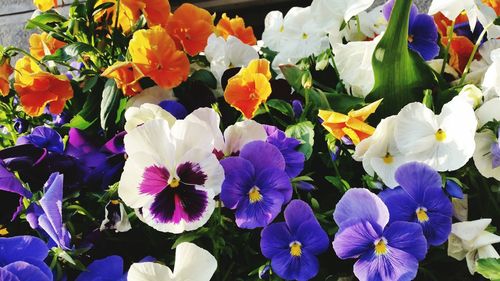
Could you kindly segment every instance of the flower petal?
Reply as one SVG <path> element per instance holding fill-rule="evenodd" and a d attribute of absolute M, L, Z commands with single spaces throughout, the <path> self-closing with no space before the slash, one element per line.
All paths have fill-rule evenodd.
<path fill-rule="evenodd" d="M 386 206 L 379 197 L 369 191 L 369 190 L 361 188 L 352 188 L 347 191 L 339 202 L 337 203 L 334 214 L 334 219 L 337 224 L 342 227 L 351 223 L 355 223 L 361 221 L 368 221 L 378 225 L 382 228 L 389 222 L 389 211 Z"/>

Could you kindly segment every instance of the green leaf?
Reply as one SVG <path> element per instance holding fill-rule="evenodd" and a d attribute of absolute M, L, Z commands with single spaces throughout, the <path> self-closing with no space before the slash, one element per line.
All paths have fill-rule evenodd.
<path fill-rule="evenodd" d="M 301 141 L 301 145 L 300 145 L 298 150 L 305 154 L 307 160 L 311 157 L 313 151 L 314 139 L 314 125 L 311 121 L 306 121 L 293 125 L 289 126 L 286 130 L 285 134 L 289 137 L 295 138 Z"/>
<path fill-rule="evenodd" d="M 276 99 L 272 99 L 267 101 L 267 105 L 271 108 L 276 110 L 289 117 L 292 118 L 294 117 L 294 112 L 292 106 L 287 102 L 283 100 Z"/>
<path fill-rule="evenodd" d="M 84 43 L 78 42 L 74 42 L 76 43 L 69 44 L 57 50 L 54 54 L 45 56 L 41 61 L 44 62 L 48 61 L 65 62 L 76 57 L 85 53 L 98 53 L 99 51 L 90 45 Z"/>
<path fill-rule="evenodd" d="M 81 115 L 77 115 L 73 117 L 67 125 L 64 126 L 74 128 L 81 130 L 84 130 L 91 126 L 95 120 L 93 121 L 88 121 L 84 119 Z"/>
<path fill-rule="evenodd" d="M 439 85 L 437 76 L 427 64 L 420 55 L 408 49 L 408 39 L 409 17 L 413 1 L 407 0 L 396 0 L 393 9 L 387 30 L 378 44 L 373 55 L 372 62 L 375 79 L 375 84 L 373 90 L 367 97 L 367 101 L 373 102 L 382 98 L 384 99 L 375 115 L 376 120 L 387 116 L 397 114 L 401 108 L 409 103 L 423 100 L 423 91 L 426 89 L 434 89 Z"/>
<path fill-rule="evenodd" d="M 97 121 L 97 117 L 99 113 L 99 103 L 102 97 L 99 92 L 90 92 L 87 94 L 87 98 L 84 104 L 82 109 L 77 113 L 65 127 L 78 128 L 76 129 L 85 130 L 91 126 Z"/>
<path fill-rule="evenodd" d="M 52 23 L 56 23 L 65 22 L 67 19 L 58 13 L 54 11 L 47 11 L 29 20 L 25 27 L 28 30 L 36 28 L 38 25 L 34 24 L 37 23 L 42 25 L 46 25 Z"/>
<path fill-rule="evenodd" d="M 479 259 L 476 263 L 476 271 L 485 277 L 491 280 L 500 280 L 500 259 L 488 258 L 486 259 Z"/>
<path fill-rule="evenodd" d="M 325 179 L 329 182 L 342 193 L 346 192 L 350 187 L 348 183 L 344 180 L 338 177 L 330 176 L 326 176 Z"/>
<path fill-rule="evenodd" d="M 178 245 L 184 242 L 191 242 L 197 239 L 207 233 L 208 233 L 209 229 L 207 228 L 202 228 L 195 232 L 193 232 L 187 233 L 182 235 L 177 238 L 171 248 L 171 249 L 175 249 Z"/>
<path fill-rule="evenodd" d="M 494 22 L 494 25 L 500 25 L 500 17 L 498 17 L 494 20 L 493 24 Z"/>
<path fill-rule="evenodd" d="M 105 84 L 102 96 L 100 114 L 100 120 L 101 128 L 107 131 L 111 126 L 115 124 L 116 117 L 119 105 L 120 105 L 120 92 L 116 85 L 115 79 L 108 79 Z"/>
<path fill-rule="evenodd" d="M 217 81 L 213 74 L 209 71 L 204 69 L 201 69 L 196 71 L 191 75 L 190 79 L 195 81 L 199 81 L 203 83 L 210 88 L 215 89 L 217 88 Z"/>

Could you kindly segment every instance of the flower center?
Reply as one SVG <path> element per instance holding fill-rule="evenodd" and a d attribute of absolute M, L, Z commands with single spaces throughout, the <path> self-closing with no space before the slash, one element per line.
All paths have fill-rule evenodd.
<path fill-rule="evenodd" d="M 293 241 L 295 242 L 290 243 L 289 248 L 290 246 L 290 254 L 294 257 L 300 257 L 302 253 L 301 246 L 302 248 L 302 244 L 298 241 Z"/>
<path fill-rule="evenodd" d="M 392 155 L 391 155 L 388 151 L 386 155 L 383 159 L 384 163 L 387 164 L 392 164 L 394 161 L 394 159 Z"/>
<path fill-rule="evenodd" d="M 2 225 L 0 225 L 0 236 L 5 236 L 9 234 L 8 230 Z"/>
<path fill-rule="evenodd" d="M 260 192 L 260 189 L 258 187 L 254 186 L 248 193 L 249 198 L 250 202 L 251 203 L 255 203 L 260 201 L 264 198 L 263 197 Z"/>
<path fill-rule="evenodd" d="M 444 130 L 440 129 L 439 128 L 435 134 L 435 137 L 437 141 L 442 142 L 446 139 L 447 135 L 446 137 L 446 132 Z"/>
<path fill-rule="evenodd" d="M 284 25 L 282 25 L 279 30 L 279 32 L 284 32 Z"/>
<path fill-rule="evenodd" d="M 416 211 L 417 218 L 420 223 L 428 222 L 429 218 L 427 214 L 427 209 L 423 207 L 419 207 Z"/>
<path fill-rule="evenodd" d="M 308 39 L 308 34 L 307 33 L 303 33 L 302 35 L 302 39 L 305 39 L 303 40 Z"/>
<path fill-rule="evenodd" d="M 114 205 L 119 205 L 120 203 L 120 201 L 118 200 L 111 200 L 110 203 Z"/>
<path fill-rule="evenodd" d="M 177 188 L 180 184 L 180 180 L 176 178 L 173 178 L 169 185 L 172 188 Z"/>
<path fill-rule="evenodd" d="M 379 256 L 387 253 L 387 240 L 383 237 L 374 242 L 375 249 L 375 254 Z"/>
<path fill-rule="evenodd" d="M 413 35 L 409 35 L 408 38 L 408 42 L 411 43 L 414 41 L 414 36 Z"/>

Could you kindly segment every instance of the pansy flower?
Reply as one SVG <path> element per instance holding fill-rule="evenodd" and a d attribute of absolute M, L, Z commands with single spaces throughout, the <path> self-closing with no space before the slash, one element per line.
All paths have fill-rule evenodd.
<path fill-rule="evenodd" d="M 8 229 L 4 228 L 4 226 L 15 219 L 23 209 L 23 203 L 22 205 L 23 198 L 31 198 L 32 195 L 31 192 L 24 188 L 22 184 L 16 177 L 12 172 L 7 169 L 4 162 L 0 159 L 0 235 L 4 235 L 8 233 Z"/>
<path fill-rule="evenodd" d="M 481 175 L 487 178 L 494 178 L 500 181 L 500 136 L 490 129 L 484 129 L 475 134 L 476 148 L 473 157 L 474 163 Z M 478 118 L 478 123 L 479 127 L 483 127 L 485 124 L 494 120 L 500 120 L 500 98 L 496 97 L 486 102 L 476 111 L 476 115 Z"/>
<path fill-rule="evenodd" d="M 102 259 L 94 260 L 86 269 L 86 271 L 82 272 L 76 279 L 76 281 L 87 281 L 104 280 L 125 281 L 127 280 L 126 275 L 123 271 L 123 260 L 120 256 L 112 255 L 114 256 L 109 256 Z"/>
<path fill-rule="evenodd" d="M 175 267 L 173 271 L 165 265 L 159 263 L 149 262 L 134 263 L 130 268 L 127 277 L 128 280 L 141 281 L 183 281 L 187 280 L 194 281 L 208 281 L 211 279 L 217 268 L 217 261 L 214 256 L 204 249 L 192 243 L 183 242 L 176 247 L 175 262 Z"/>
<path fill-rule="evenodd" d="M 206 223 L 210 217 L 215 207 L 214 197 L 219 194 L 224 175 L 224 170 L 213 153 L 213 142 L 210 131 L 204 126 L 184 120 L 177 120 L 171 127 L 166 120 L 158 119 L 147 122 L 128 133 L 125 137 L 125 150 L 128 156 L 119 185 L 118 193 L 125 204 L 132 208 L 139 209 L 146 223 L 159 231 L 175 233 L 197 229 Z"/>
<path fill-rule="evenodd" d="M 319 117 L 323 120 L 322 124 L 324 128 L 334 136 L 338 140 L 342 140 L 346 135 L 356 146 L 362 140 L 367 138 L 373 134 L 376 129 L 364 122 L 373 113 L 374 113 L 382 101 L 381 99 L 358 110 L 351 110 L 347 115 L 333 111 L 319 110 Z"/>
<path fill-rule="evenodd" d="M 245 145 L 240 152 L 239 157 L 230 157 L 221 161 L 225 174 L 225 179 L 222 185 L 221 199 L 226 207 L 235 210 L 236 224 L 241 228 L 251 229 L 268 225 L 281 211 L 282 206 L 291 200 L 292 192 L 292 187 L 288 176 L 285 171 L 285 160 L 278 148 L 271 144 L 261 141 L 253 141 Z"/>
<path fill-rule="evenodd" d="M 448 238 L 451 229 L 453 209 L 452 203 L 442 188 L 441 176 L 437 172 L 427 165 L 421 163 L 413 162 L 401 166 L 396 172 L 395 177 L 400 186 L 395 189 L 382 191 L 379 195 L 387 206 L 389 210 L 390 216 L 389 224 L 399 221 L 405 221 L 419 223 L 422 227 L 425 236 L 429 245 L 438 246 L 445 242 Z"/>
<path fill-rule="evenodd" d="M 31 134 L 24 136 L 19 137 L 16 142 L 16 145 L 31 144 L 35 145 L 37 147 L 41 148 L 46 149 L 51 152 L 59 153 L 63 153 L 64 149 L 64 144 L 62 138 L 58 132 L 51 128 L 43 126 L 39 126 L 34 128 Z"/>
<path fill-rule="evenodd" d="M 266 142 L 271 143 L 279 149 L 283 156 L 286 164 L 285 171 L 289 176 L 291 178 L 297 177 L 302 171 L 304 167 L 305 155 L 301 152 L 297 150 L 301 144 L 299 140 L 292 138 L 287 137 L 285 133 L 274 126 L 264 125 L 264 127 L 268 136 Z"/>
<path fill-rule="evenodd" d="M 33 0 L 33 2 L 37 8 L 38 9 L 43 12 L 47 11 L 53 8 L 58 6 L 58 0 Z"/>
<path fill-rule="evenodd" d="M 241 69 L 240 72 L 229 80 L 224 93 L 224 97 L 227 103 L 238 110 L 248 119 L 253 118 L 260 105 L 268 99 L 272 91 L 271 85 L 269 81 L 271 78 L 270 66 L 268 61 L 264 59 L 258 59 L 250 62 L 248 66 Z"/>
<path fill-rule="evenodd" d="M 333 247 L 338 257 L 342 259 L 354 258 L 358 259 L 354 266 L 354 274 L 360 281 L 379 280 L 411 280 L 416 277 L 418 269 L 418 261 L 424 260 L 427 250 L 427 243 L 420 226 L 416 223 L 398 221 L 388 225 L 390 217 L 388 209 L 380 198 L 366 189 L 354 188 L 347 191 L 336 206 L 334 214 L 335 223 L 340 227 L 333 242 Z"/>
<path fill-rule="evenodd" d="M 44 262 L 44 260 L 47 256 L 49 251 L 45 243 L 37 237 L 27 236 L 19 236 L 8 238 L 0 238 L 0 280 L 9 281 L 29 280 L 46 281 L 53 281 L 53 275 L 51 269 Z"/>
<path fill-rule="evenodd" d="M 6 57 L 0 65 L 0 95 L 3 96 L 7 96 L 10 90 L 9 76 L 14 72 L 13 71 L 12 67 L 10 65 L 10 59 Z M 0 63 L 2 59 L 0 55 Z"/>
<path fill-rule="evenodd" d="M 254 34 L 252 26 L 246 27 L 245 24 L 244 19 L 238 16 L 234 18 L 229 18 L 226 13 L 223 13 L 221 18 L 215 28 L 215 33 L 227 40 L 228 36 L 233 36 L 239 39 L 245 44 L 253 46 L 257 44 L 257 40 Z"/>
<path fill-rule="evenodd" d="M 271 259 L 271 265 L 274 272 L 279 276 L 287 280 L 309 280 L 315 277 L 319 270 L 319 263 L 316 256 L 327 250 L 329 244 L 329 240 L 327 234 L 321 227 L 314 215 L 313 211 L 304 201 L 298 200 L 294 200 L 289 203 L 284 212 L 285 222 L 274 223 L 265 227 L 261 233 L 261 240 L 260 245 L 262 253 L 266 258 Z"/>
<path fill-rule="evenodd" d="M 47 55 L 51 55 L 56 51 L 66 45 L 66 43 L 58 40 L 54 38 L 44 31 L 43 33 L 39 34 L 35 33 L 31 35 L 29 39 L 30 48 L 30 54 L 37 59 L 40 59 Z"/>
<path fill-rule="evenodd" d="M 45 109 L 48 104 L 50 112 L 54 114 L 59 114 L 63 111 L 66 101 L 73 97 L 73 90 L 70 82 L 65 75 L 55 75 L 41 70 L 37 63 L 28 57 L 24 57 L 17 61 L 16 66 L 15 80 L 14 87 L 19 96 L 21 104 L 28 115 L 36 117 L 42 115 Z"/>
<path fill-rule="evenodd" d="M 106 69 L 101 75 L 110 79 L 114 79 L 118 88 L 122 90 L 122 93 L 126 96 L 133 96 L 143 91 L 143 90 L 139 82 L 139 80 L 145 77 L 140 68 L 135 64 L 131 62 L 116 62 L 111 66 Z"/>
<path fill-rule="evenodd" d="M 214 27 L 212 15 L 206 10 L 189 3 L 184 3 L 176 9 L 172 16 L 170 17 L 168 25 L 168 32 L 185 52 L 192 56 L 196 55 L 203 51 L 207 45 L 208 37 L 213 33 Z"/>

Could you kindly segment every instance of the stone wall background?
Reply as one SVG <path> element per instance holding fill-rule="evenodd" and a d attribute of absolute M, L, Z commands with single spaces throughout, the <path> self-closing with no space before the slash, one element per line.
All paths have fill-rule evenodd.
<path fill-rule="evenodd" d="M 26 22 L 31 16 L 34 10 L 34 8 L 32 0 L 0 0 L 0 45 L 7 46 L 11 45 L 27 49 L 29 36 L 32 32 L 24 30 L 24 26 Z M 415 3 L 421 11 L 426 11 L 431 1 L 432 0 L 414 0 Z M 58 10 L 63 14 L 67 13 L 67 7 L 61 8 Z M 374 5 L 379 5 L 385 2 L 385 0 L 376 0 Z M 309 1 L 304 1 L 304 6 L 311 2 Z M 268 0 L 270 4 L 274 0 Z M 263 23 L 264 14 L 261 19 Z M 71 0 L 66 0 L 66 2 L 71 2 Z"/>

